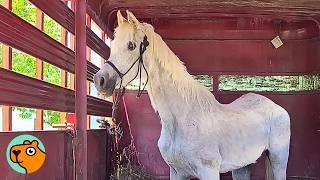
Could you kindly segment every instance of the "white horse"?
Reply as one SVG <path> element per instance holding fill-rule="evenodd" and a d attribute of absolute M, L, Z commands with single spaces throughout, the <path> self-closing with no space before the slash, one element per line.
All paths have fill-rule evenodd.
<path fill-rule="evenodd" d="M 158 144 L 162 156 L 170 168 L 170 180 L 182 180 L 191 177 L 196 177 L 202 180 L 219 180 L 219 173 L 232 171 L 233 179 L 238 180 L 250 180 L 250 166 L 266 151 L 268 156 L 267 161 L 267 179 L 278 180 L 285 180 L 287 164 L 289 153 L 290 131 L 290 119 L 286 110 L 263 96 L 251 93 L 242 96 L 230 104 L 220 104 L 208 90 L 197 83 L 187 71 L 185 66 L 179 59 L 168 47 L 162 39 L 149 24 L 139 22 L 131 12 L 127 11 L 127 20 L 118 12 L 118 26 L 115 30 L 115 35 L 111 45 L 111 53 L 108 61 L 94 77 L 96 88 L 107 95 L 111 95 L 115 89 L 120 83 L 125 86 L 140 73 L 142 79 L 148 79 L 147 90 L 153 107 L 158 113 L 161 119 L 161 134 Z"/>

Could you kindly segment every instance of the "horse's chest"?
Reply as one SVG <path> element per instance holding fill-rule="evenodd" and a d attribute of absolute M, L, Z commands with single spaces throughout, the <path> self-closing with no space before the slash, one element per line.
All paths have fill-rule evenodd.
<path fill-rule="evenodd" d="M 161 135 L 158 144 L 159 149 L 163 158 L 166 162 L 166 163 L 177 171 L 178 171 L 185 174 L 186 175 L 193 175 L 195 172 L 195 165 L 193 160 L 194 156 L 191 154 L 192 152 L 188 153 L 188 147 L 186 146 L 187 142 L 185 142 L 182 140 L 175 140 L 167 138 L 166 137 Z"/>

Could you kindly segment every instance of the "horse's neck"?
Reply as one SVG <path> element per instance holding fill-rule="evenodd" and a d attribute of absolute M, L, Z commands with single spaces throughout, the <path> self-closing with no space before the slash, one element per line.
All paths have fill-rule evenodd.
<path fill-rule="evenodd" d="M 171 75 L 165 68 L 164 70 L 160 65 L 159 68 L 153 70 L 152 74 L 150 74 L 150 80 L 148 84 L 148 91 L 153 108 L 159 113 L 161 120 L 162 127 L 165 128 L 172 133 L 177 128 L 181 128 L 186 125 L 188 118 L 183 118 L 191 112 L 195 112 L 195 110 L 204 111 L 209 111 L 213 110 L 218 103 L 212 94 L 207 90 L 203 87 L 197 84 L 187 72 L 180 72 L 179 76 Z"/>

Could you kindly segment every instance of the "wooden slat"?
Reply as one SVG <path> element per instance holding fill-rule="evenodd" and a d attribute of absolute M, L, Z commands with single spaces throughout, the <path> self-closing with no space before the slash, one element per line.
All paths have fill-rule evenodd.
<path fill-rule="evenodd" d="M 67 46 L 68 42 L 67 33 L 68 33 L 66 29 L 64 28 L 62 28 L 61 33 L 61 39 L 60 41 L 63 45 Z M 61 86 L 66 88 L 67 86 L 67 81 L 68 83 L 67 76 L 67 72 L 63 70 L 61 70 L 61 76 L 60 74 L 61 80 Z M 65 123 L 66 121 L 66 113 L 64 112 L 60 112 L 60 117 L 61 123 Z"/>
<path fill-rule="evenodd" d="M 10 106 L 3 106 L 2 109 L 2 130 L 5 131 L 11 131 L 12 129 L 12 107 Z M 11 70 L 12 68 L 12 48 L 8 46 L 4 45 L 2 45 L 2 60 L 3 68 Z M 10 0 L 3 0 L 1 5 L 11 11 L 12 9 L 12 1 Z"/>
<path fill-rule="evenodd" d="M 34 5 L 41 9 L 49 16 L 56 21 L 62 26 L 72 33 L 75 34 L 75 16 L 73 12 L 60 0 L 50 0 L 50 4 L 45 1 L 41 0 L 30 0 Z M 87 45 L 98 54 L 103 57 L 103 58 L 108 59 L 110 51 L 109 47 L 104 44 L 103 42 L 91 29 L 87 28 L 86 30 L 87 36 Z"/>
<path fill-rule="evenodd" d="M 18 106 L 31 108 L 35 108 L 58 111 L 63 112 L 75 112 L 75 94 L 73 90 L 67 89 L 45 82 L 29 77 L 20 74 L 4 69 L 0 68 L 0 104 L 8 105 L 13 106 Z M 112 103 L 91 96 L 87 96 L 87 104 L 88 114 L 93 115 L 106 117 L 111 116 Z"/>
<path fill-rule="evenodd" d="M 67 48 L 60 43 L 54 40 L 53 39 L 22 19 L 6 9 L 0 5 L 0 41 L 6 44 L 29 54 L 33 56 L 70 72 L 73 73 L 75 72 L 75 54 L 71 49 Z M 87 79 L 92 81 L 93 75 L 100 69 L 93 64 L 87 61 L 88 67 L 88 74 Z"/>
<path fill-rule="evenodd" d="M 86 50 L 86 58 L 90 63 L 91 59 L 91 50 L 87 45 Z M 90 16 L 87 15 L 86 18 L 86 23 L 87 27 L 91 29 L 91 20 Z M 86 87 L 87 95 L 90 95 L 90 81 L 86 81 Z M 90 129 L 90 117 L 91 116 L 87 115 L 87 129 Z"/>
<path fill-rule="evenodd" d="M 43 130 L 43 110 L 41 109 L 36 109 L 35 129 L 36 130 Z M 36 11 L 36 26 L 39 30 L 43 31 L 44 29 L 44 14 L 41 10 L 37 8 Z M 40 80 L 43 80 L 43 62 L 42 60 L 37 58 L 36 61 L 36 78 Z"/>

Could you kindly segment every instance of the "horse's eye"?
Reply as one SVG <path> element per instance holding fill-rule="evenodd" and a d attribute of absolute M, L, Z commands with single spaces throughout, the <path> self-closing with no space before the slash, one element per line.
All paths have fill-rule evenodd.
<path fill-rule="evenodd" d="M 133 42 L 129 41 L 128 45 L 128 49 L 131 51 L 135 49 L 136 48 L 136 44 Z"/>

